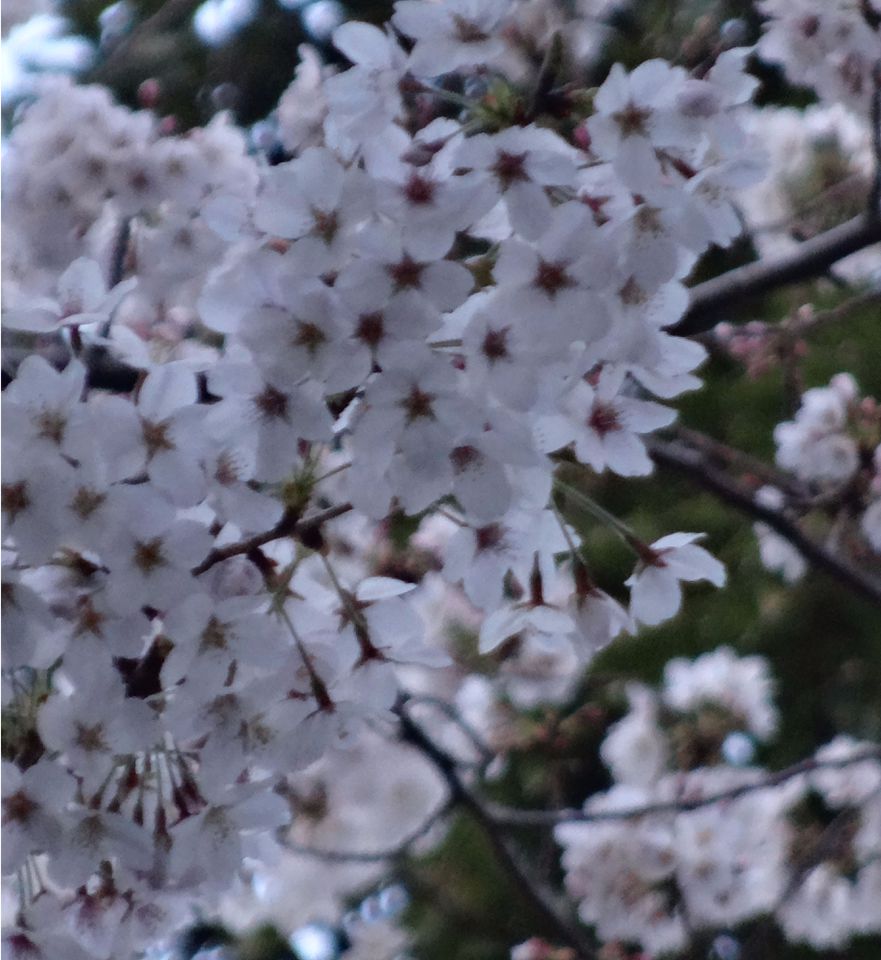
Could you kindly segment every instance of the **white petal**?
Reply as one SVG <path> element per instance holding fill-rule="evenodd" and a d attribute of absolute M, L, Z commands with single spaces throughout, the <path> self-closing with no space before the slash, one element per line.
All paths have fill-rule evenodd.
<path fill-rule="evenodd" d="M 404 582 L 393 578 L 379 576 L 365 579 L 359 585 L 356 591 L 356 598 L 360 601 L 368 602 L 389 597 L 399 596 L 415 589 L 416 584 Z"/>
<path fill-rule="evenodd" d="M 633 617 L 646 625 L 657 625 L 675 615 L 681 604 L 681 589 L 677 580 L 666 568 L 651 566 L 646 568 L 627 582 L 631 587 L 631 601 L 630 610 Z"/>

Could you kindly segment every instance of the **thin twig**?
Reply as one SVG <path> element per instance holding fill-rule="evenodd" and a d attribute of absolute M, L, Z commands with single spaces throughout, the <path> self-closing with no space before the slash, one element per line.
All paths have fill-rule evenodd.
<path fill-rule="evenodd" d="M 449 812 L 451 804 L 448 798 L 421 823 L 396 844 L 392 847 L 377 851 L 350 851 L 335 849 L 324 849 L 298 843 L 284 837 L 280 842 L 285 848 L 293 852 L 329 862 L 342 863 L 373 863 L 399 859 L 408 854 L 414 843 L 426 836 L 441 819 Z"/>
<path fill-rule="evenodd" d="M 844 321 L 865 308 L 881 304 L 881 290 L 871 289 L 855 295 L 833 307 L 823 310 L 797 310 L 781 323 L 751 323 L 749 328 L 738 335 L 763 338 L 768 353 L 775 351 L 782 352 L 787 345 L 816 331 Z M 730 328 L 723 333 L 717 326 L 703 333 L 694 335 L 693 339 L 703 344 L 713 355 L 731 357 L 730 341 L 732 332 Z"/>
<path fill-rule="evenodd" d="M 684 813 L 716 804 L 730 802 L 751 793 L 776 787 L 797 777 L 822 769 L 840 769 L 860 763 L 881 760 L 881 747 L 872 747 L 854 753 L 847 757 L 822 760 L 811 758 L 801 761 L 756 781 L 704 796 L 659 802 L 615 810 L 588 811 L 581 809 L 545 810 L 530 810 L 514 809 L 500 805 L 487 806 L 487 813 L 499 824 L 520 827 L 546 827 L 568 822 L 600 822 L 633 820 L 648 816 Z"/>
<path fill-rule="evenodd" d="M 487 765 L 495 759 L 495 753 L 486 743 L 472 725 L 465 720 L 454 705 L 439 697 L 422 694 L 406 694 L 406 701 L 417 705 L 422 704 L 435 707 L 441 712 L 464 733 L 476 752 L 480 755 L 482 764 Z"/>
<path fill-rule="evenodd" d="M 669 329 L 677 335 L 691 335 L 708 330 L 725 318 L 726 312 L 753 297 L 787 285 L 812 279 L 822 274 L 835 263 L 847 256 L 881 241 L 881 217 L 861 215 L 804 242 L 793 252 L 772 260 L 760 260 L 734 269 L 694 287 L 690 293 L 690 306 L 681 320 Z"/>
<path fill-rule="evenodd" d="M 813 311 L 804 317 L 797 316 L 785 325 L 793 335 L 801 336 L 817 329 L 836 324 L 848 318 L 853 314 L 868 306 L 881 305 L 881 290 L 876 289 L 857 294 L 834 307 L 819 311 Z"/>
<path fill-rule="evenodd" d="M 809 200 L 801 204 L 786 217 L 773 221 L 767 221 L 749 227 L 749 234 L 753 236 L 775 233 L 786 233 L 793 237 L 804 231 L 803 224 L 811 214 L 822 210 L 831 203 L 835 203 L 839 196 L 853 194 L 856 188 L 864 188 L 868 179 L 865 172 L 861 170 L 850 173 L 828 187 L 811 196 Z"/>
<path fill-rule="evenodd" d="M 732 468 L 746 474 L 751 474 L 764 483 L 771 484 L 795 499 L 808 502 L 813 499 L 811 491 L 792 476 L 770 465 L 748 453 L 691 428 L 677 426 L 671 431 L 673 438 L 706 454 L 709 460 L 720 467 Z"/>
<path fill-rule="evenodd" d="M 331 507 L 315 515 L 297 520 L 285 515 L 272 529 L 242 540 L 212 550 L 202 562 L 191 570 L 192 576 L 199 576 L 218 563 L 239 555 L 246 555 L 270 542 L 287 537 L 301 538 L 305 535 L 319 530 L 322 525 L 352 510 L 351 503 L 343 503 Z"/>
<path fill-rule="evenodd" d="M 721 500 L 753 518 L 766 524 L 795 547 L 810 564 L 832 576 L 859 596 L 881 607 L 881 584 L 877 579 L 867 575 L 807 535 L 781 511 L 757 502 L 752 494 L 738 485 L 724 472 L 711 465 L 705 455 L 675 442 L 653 440 L 648 443 L 649 452 L 656 463 L 672 468 L 718 496 Z"/>

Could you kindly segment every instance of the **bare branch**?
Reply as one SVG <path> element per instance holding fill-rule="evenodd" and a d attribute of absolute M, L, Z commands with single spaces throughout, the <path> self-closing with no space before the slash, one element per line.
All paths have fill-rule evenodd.
<path fill-rule="evenodd" d="M 881 59 L 874 64 L 873 75 L 873 90 L 870 113 L 870 125 L 875 166 L 873 180 L 868 203 L 868 216 L 877 222 L 881 220 Z"/>
<path fill-rule="evenodd" d="M 672 428 L 672 437 L 705 454 L 709 462 L 721 468 L 730 468 L 755 477 L 764 483 L 773 485 L 798 501 L 811 502 L 813 498 L 810 489 L 791 475 L 772 466 L 746 452 L 733 447 L 697 430 L 680 426 Z"/>
<path fill-rule="evenodd" d="M 588 811 L 577 809 L 566 809 L 553 811 L 513 809 L 498 805 L 490 805 L 486 810 L 497 823 L 509 826 L 526 827 L 547 827 L 566 822 L 601 822 L 633 820 L 648 816 L 683 813 L 720 803 L 727 803 L 754 792 L 774 788 L 795 778 L 818 770 L 829 769 L 841 769 L 861 763 L 881 760 L 881 747 L 872 747 L 855 752 L 847 757 L 822 760 L 811 758 L 806 759 L 751 783 L 699 797 L 684 798 L 616 810 Z"/>
<path fill-rule="evenodd" d="M 422 694 L 406 694 L 406 702 L 417 705 L 422 704 L 435 707 L 463 732 L 481 758 L 481 764 L 485 767 L 497 756 L 471 724 L 462 717 L 456 706 L 439 697 Z"/>
<path fill-rule="evenodd" d="M 695 286 L 690 293 L 690 306 L 682 319 L 670 328 L 670 332 L 680 335 L 692 335 L 709 329 L 725 318 L 725 312 L 751 298 L 783 286 L 812 279 L 822 274 L 835 263 L 847 256 L 881 241 L 881 219 L 877 215 L 859 216 L 806 241 L 791 253 L 773 260 L 760 260 L 735 269 Z"/>
<path fill-rule="evenodd" d="M 298 519 L 285 515 L 272 529 L 243 540 L 212 550 L 202 562 L 191 570 L 192 576 L 199 576 L 218 563 L 239 555 L 246 555 L 270 542 L 291 536 L 301 539 L 305 536 L 318 531 L 322 525 L 352 510 L 350 502 L 336 505 L 309 517 Z"/>
<path fill-rule="evenodd" d="M 401 723 L 401 734 L 404 741 L 416 747 L 437 769 L 448 785 L 452 802 L 467 811 L 484 834 L 492 848 L 500 865 L 511 879 L 515 888 L 545 922 L 555 938 L 575 951 L 576 960 L 589 960 L 594 954 L 589 939 L 558 912 L 551 895 L 540 882 L 533 878 L 500 831 L 500 827 L 483 803 L 464 783 L 459 774 L 455 760 L 434 743 L 406 713 L 401 703 L 396 709 Z"/>
<path fill-rule="evenodd" d="M 704 454 L 675 442 L 651 440 L 648 451 L 656 463 L 672 468 L 718 496 L 721 500 L 753 518 L 766 524 L 795 547 L 810 564 L 832 576 L 853 592 L 881 607 L 881 582 L 867 575 L 801 531 L 799 527 L 782 512 L 757 502 L 752 495 L 730 479 L 727 474 L 711 465 Z"/>

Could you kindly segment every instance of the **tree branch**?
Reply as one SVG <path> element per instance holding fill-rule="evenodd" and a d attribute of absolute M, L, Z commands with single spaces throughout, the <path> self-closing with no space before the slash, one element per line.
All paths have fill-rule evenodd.
<path fill-rule="evenodd" d="M 810 502 L 814 499 L 809 488 L 789 474 L 770 465 L 746 452 L 733 447 L 699 431 L 681 426 L 672 427 L 672 436 L 688 447 L 693 448 L 706 455 L 708 462 L 721 468 L 730 468 L 755 477 L 764 483 L 773 485 L 795 500 L 802 502 Z"/>
<path fill-rule="evenodd" d="M 322 525 L 352 510 L 350 502 L 333 506 L 313 516 L 296 520 L 286 514 L 272 529 L 243 540 L 234 542 L 223 547 L 213 549 L 202 562 L 190 571 L 193 576 L 201 575 L 218 563 L 236 556 L 247 554 L 272 541 L 291 536 L 302 539 L 318 532 Z"/>
<path fill-rule="evenodd" d="M 578 960 L 588 960 L 595 954 L 588 938 L 559 914 L 549 894 L 543 890 L 538 882 L 529 876 L 519 857 L 514 853 L 500 831 L 499 826 L 482 802 L 468 789 L 459 776 L 455 760 L 434 743 L 407 714 L 402 703 L 395 709 L 400 719 L 402 740 L 414 746 L 435 766 L 448 785 L 451 802 L 466 810 L 485 835 L 493 850 L 500 865 L 512 880 L 516 889 L 545 922 L 557 940 L 574 950 Z"/>
<path fill-rule="evenodd" d="M 451 801 L 447 799 L 419 825 L 407 834 L 394 846 L 381 851 L 367 852 L 336 850 L 317 848 L 297 843 L 285 838 L 280 841 L 284 847 L 296 853 L 333 863 L 374 863 L 398 859 L 406 855 L 414 843 L 426 836 L 437 823 L 449 812 Z"/>
<path fill-rule="evenodd" d="M 422 694 L 406 694 L 406 702 L 418 705 L 422 704 L 435 707 L 463 733 L 481 759 L 481 766 L 486 768 L 495 758 L 496 754 L 482 738 L 476 729 L 462 717 L 455 705 L 439 697 Z"/>
<path fill-rule="evenodd" d="M 753 496 L 730 479 L 728 475 L 712 466 L 704 455 L 675 442 L 667 442 L 655 439 L 649 442 L 649 452 L 656 463 L 672 468 L 718 496 L 723 501 L 756 520 L 766 524 L 795 547 L 813 566 L 829 574 L 853 592 L 881 607 L 881 584 L 829 550 L 824 546 L 802 532 L 800 528 L 780 511 L 756 502 Z"/>
<path fill-rule="evenodd" d="M 616 810 L 590 811 L 579 809 L 567 809 L 551 811 L 514 809 L 498 805 L 488 807 L 488 813 L 496 823 L 520 827 L 545 827 L 567 822 L 597 822 L 624 821 L 655 815 L 684 813 L 715 804 L 729 802 L 754 792 L 773 788 L 800 776 L 822 769 L 840 769 L 861 763 L 881 760 L 881 747 L 871 747 L 854 753 L 847 757 L 823 760 L 808 758 L 754 782 L 700 797 L 684 798 Z"/>
<path fill-rule="evenodd" d="M 872 80 L 873 84 L 870 113 L 870 125 L 875 166 L 868 204 L 868 217 L 877 221 L 881 221 L 881 58 L 874 65 Z"/>
<path fill-rule="evenodd" d="M 670 328 L 670 332 L 679 335 L 691 335 L 710 329 L 723 319 L 725 312 L 751 298 L 783 286 L 815 278 L 841 259 L 881 240 L 881 217 L 875 213 L 859 216 L 806 241 L 791 253 L 770 261 L 760 260 L 735 269 L 695 286 L 690 293 L 690 306 L 681 320 Z"/>

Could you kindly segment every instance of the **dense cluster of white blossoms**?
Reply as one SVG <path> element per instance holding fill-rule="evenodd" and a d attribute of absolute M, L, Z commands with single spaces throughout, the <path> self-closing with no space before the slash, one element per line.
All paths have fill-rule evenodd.
<path fill-rule="evenodd" d="M 873 398 L 861 397 L 853 376 L 843 373 L 835 376 L 827 387 L 811 388 L 804 393 L 794 419 L 778 424 L 774 432 L 777 464 L 804 483 L 812 498 L 800 505 L 803 513 L 815 506 L 834 511 L 834 522 L 829 538 L 836 551 L 860 562 L 876 562 L 881 555 L 881 409 Z M 795 547 L 763 524 L 756 524 L 762 562 L 770 569 L 779 571 L 789 582 L 799 579 L 806 570 L 806 563 Z M 758 490 L 757 497 L 762 504 L 778 509 L 788 506 L 786 495 L 776 487 L 766 486 Z"/>
<path fill-rule="evenodd" d="M 815 89 L 823 101 L 843 103 L 864 117 L 868 115 L 878 67 L 878 25 L 881 20 L 881 4 L 876 0 L 761 0 L 758 7 L 771 18 L 767 31 L 759 43 L 759 51 L 765 59 L 782 64 L 792 82 Z"/>
<path fill-rule="evenodd" d="M 738 658 L 725 647 L 691 661 L 670 661 L 660 691 L 637 685 L 630 690 L 630 712 L 610 729 L 600 751 L 615 783 L 608 791 L 594 795 L 584 804 L 585 822 L 566 822 L 555 829 L 562 848 L 567 890 L 579 901 L 579 917 L 596 928 L 601 941 L 639 942 L 652 955 L 678 952 L 688 944 L 695 931 L 731 928 L 759 915 L 773 915 L 788 938 L 823 950 L 838 947 L 854 935 L 881 931 L 881 765 L 876 758 L 841 769 L 821 765 L 856 753 L 861 744 L 841 736 L 816 752 L 820 768 L 795 776 L 778 786 L 750 789 L 768 775 L 752 763 L 756 743 L 773 738 L 777 724 L 768 665 L 761 657 Z M 655 804 L 661 809 L 631 818 L 625 812 Z M 706 798 L 731 791 L 733 795 L 714 803 L 702 803 Z"/>
<path fill-rule="evenodd" d="M 697 386 L 703 347 L 665 332 L 687 309 L 686 275 L 710 244 L 725 246 L 741 232 L 735 192 L 761 177 L 764 158 L 738 121 L 758 81 L 743 71 L 748 48 L 725 49 L 702 77 L 654 59 L 629 72 L 618 64 L 571 125 L 539 126 L 540 108 L 513 99 L 502 70 L 518 5 L 507 0 L 399 0 L 389 29 L 348 22 L 333 37 L 352 68 L 332 75 L 307 60 L 283 107 L 295 159 L 269 167 L 225 117 L 178 137 L 150 114 L 117 107 L 104 89 L 51 81 L 15 124 L 6 147 L 5 323 L 17 358 L 3 403 L 4 720 L 10 725 L 3 788 L 3 875 L 17 879 L 15 917 L 2 935 L 10 957 L 123 958 L 157 942 L 188 920 L 193 903 L 215 904 L 235 886 L 242 867 L 276 863 L 285 842 L 320 846 L 326 836 L 387 842 L 321 781 L 344 780 L 360 750 L 379 772 L 377 730 L 392 735 L 403 688 L 443 692 L 468 715 L 491 719 L 501 700 L 476 677 L 450 681 L 448 641 L 434 620 L 452 595 L 478 635 L 481 654 L 509 647 L 497 684 L 515 706 L 562 699 L 595 653 L 620 634 L 670 619 L 681 607 L 681 582 L 724 583 L 724 568 L 687 532 L 644 543 L 574 486 L 573 475 L 645 476 L 653 468 L 643 438 L 676 417 L 665 401 Z M 743 818 L 708 810 L 663 822 L 661 833 L 695 833 L 694 843 L 670 840 L 687 865 L 657 849 L 641 927 L 613 863 L 598 894 L 574 878 L 593 827 L 562 829 L 571 889 L 600 933 L 675 947 L 686 937 L 682 911 L 672 906 L 658 927 L 657 886 L 672 877 L 700 876 L 705 832 L 722 851 L 737 823 L 779 822 L 788 805 L 766 797 L 743 800 Z M 635 689 L 632 716 L 611 732 L 604 755 L 621 785 L 590 808 L 681 796 L 693 779 L 666 773 L 656 697 Z M 717 702 L 760 740 L 775 726 L 761 667 L 719 654 L 705 673 L 671 664 L 662 707 L 684 713 Z M 593 583 L 577 533 L 559 510 L 561 497 L 614 524 L 636 555 L 627 609 Z M 778 887 L 775 875 L 740 897 L 694 882 L 688 909 L 709 922 L 760 912 Z M 374 821 L 402 829 L 407 795 L 430 808 L 439 787 L 405 761 Z M 399 568 L 383 546 L 403 515 L 418 518 L 426 566 Z M 636 870 L 647 865 L 642 826 L 625 837 Z M 655 762 L 621 756 L 633 728 Z M 715 789 L 754 775 L 725 768 L 706 774 Z M 442 77 L 478 79 L 491 93 L 482 99 Z M 806 919 L 792 904 L 781 921 L 801 937 Z M 834 780 L 831 806 L 863 803 Z M 338 887 L 346 893 L 365 878 L 355 870 Z"/>

